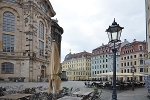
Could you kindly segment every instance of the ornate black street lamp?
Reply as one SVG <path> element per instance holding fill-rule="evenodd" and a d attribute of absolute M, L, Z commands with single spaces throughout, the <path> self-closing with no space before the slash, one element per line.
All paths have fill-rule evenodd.
<path fill-rule="evenodd" d="M 113 47 L 112 52 L 114 53 L 113 56 L 113 89 L 112 96 L 112 100 L 117 100 L 116 85 L 116 56 L 117 48 L 115 48 L 115 45 L 116 43 L 122 41 L 120 40 L 122 29 L 124 29 L 124 27 L 120 27 L 118 23 L 117 25 L 117 21 L 116 23 L 114 18 L 114 21 L 111 26 L 110 25 L 108 29 L 106 29 L 107 35 L 108 33 L 109 43 L 113 43 Z"/>
<path fill-rule="evenodd" d="M 134 92 L 134 77 L 135 67 L 133 66 L 131 67 L 132 75 L 132 89 Z"/>

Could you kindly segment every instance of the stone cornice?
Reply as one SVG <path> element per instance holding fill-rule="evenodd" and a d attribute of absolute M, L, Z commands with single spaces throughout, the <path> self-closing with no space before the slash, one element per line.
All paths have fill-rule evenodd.
<path fill-rule="evenodd" d="M 32 6 L 34 9 L 34 13 L 36 10 L 36 12 L 41 14 L 45 17 L 44 18 L 50 21 L 52 19 L 50 18 L 54 16 L 48 16 L 46 12 L 45 14 L 34 2 L 30 1 L 31 2 L 24 2 L 21 4 L 22 8 L 26 10 L 30 10 L 30 7 L 28 6 Z"/>
<path fill-rule="evenodd" d="M 54 11 L 52 6 L 49 0 L 46 0 L 46 1 L 48 4 L 52 12 L 52 16 L 53 18 L 56 14 L 56 12 Z"/>

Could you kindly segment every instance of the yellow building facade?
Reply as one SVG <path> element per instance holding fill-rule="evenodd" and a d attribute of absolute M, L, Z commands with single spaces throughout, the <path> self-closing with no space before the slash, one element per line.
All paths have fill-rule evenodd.
<path fill-rule="evenodd" d="M 72 53 L 67 54 L 63 62 L 62 63 L 62 71 L 66 71 L 66 75 L 69 81 L 70 80 L 88 80 L 90 78 L 91 74 L 91 53 L 89 53 L 85 51 L 83 52 L 78 53 L 74 54 L 70 54 Z"/>

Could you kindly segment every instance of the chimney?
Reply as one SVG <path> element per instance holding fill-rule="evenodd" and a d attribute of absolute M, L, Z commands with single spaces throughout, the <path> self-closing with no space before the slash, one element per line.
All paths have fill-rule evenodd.
<path fill-rule="evenodd" d="M 135 42 L 137 40 L 135 39 L 132 41 Z"/>
<path fill-rule="evenodd" d="M 102 42 L 102 47 L 104 45 Z"/>

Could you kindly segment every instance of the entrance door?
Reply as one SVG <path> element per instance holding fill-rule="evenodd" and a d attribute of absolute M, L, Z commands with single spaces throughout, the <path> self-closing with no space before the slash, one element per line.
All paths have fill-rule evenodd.
<path fill-rule="evenodd" d="M 139 77 L 140 79 L 141 82 L 143 80 L 142 77 L 142 76 Z"/>
<path fill-rule="evenodd" d="M 41 70 L 41 78 L 44 78 L 44 70 Z"/>

